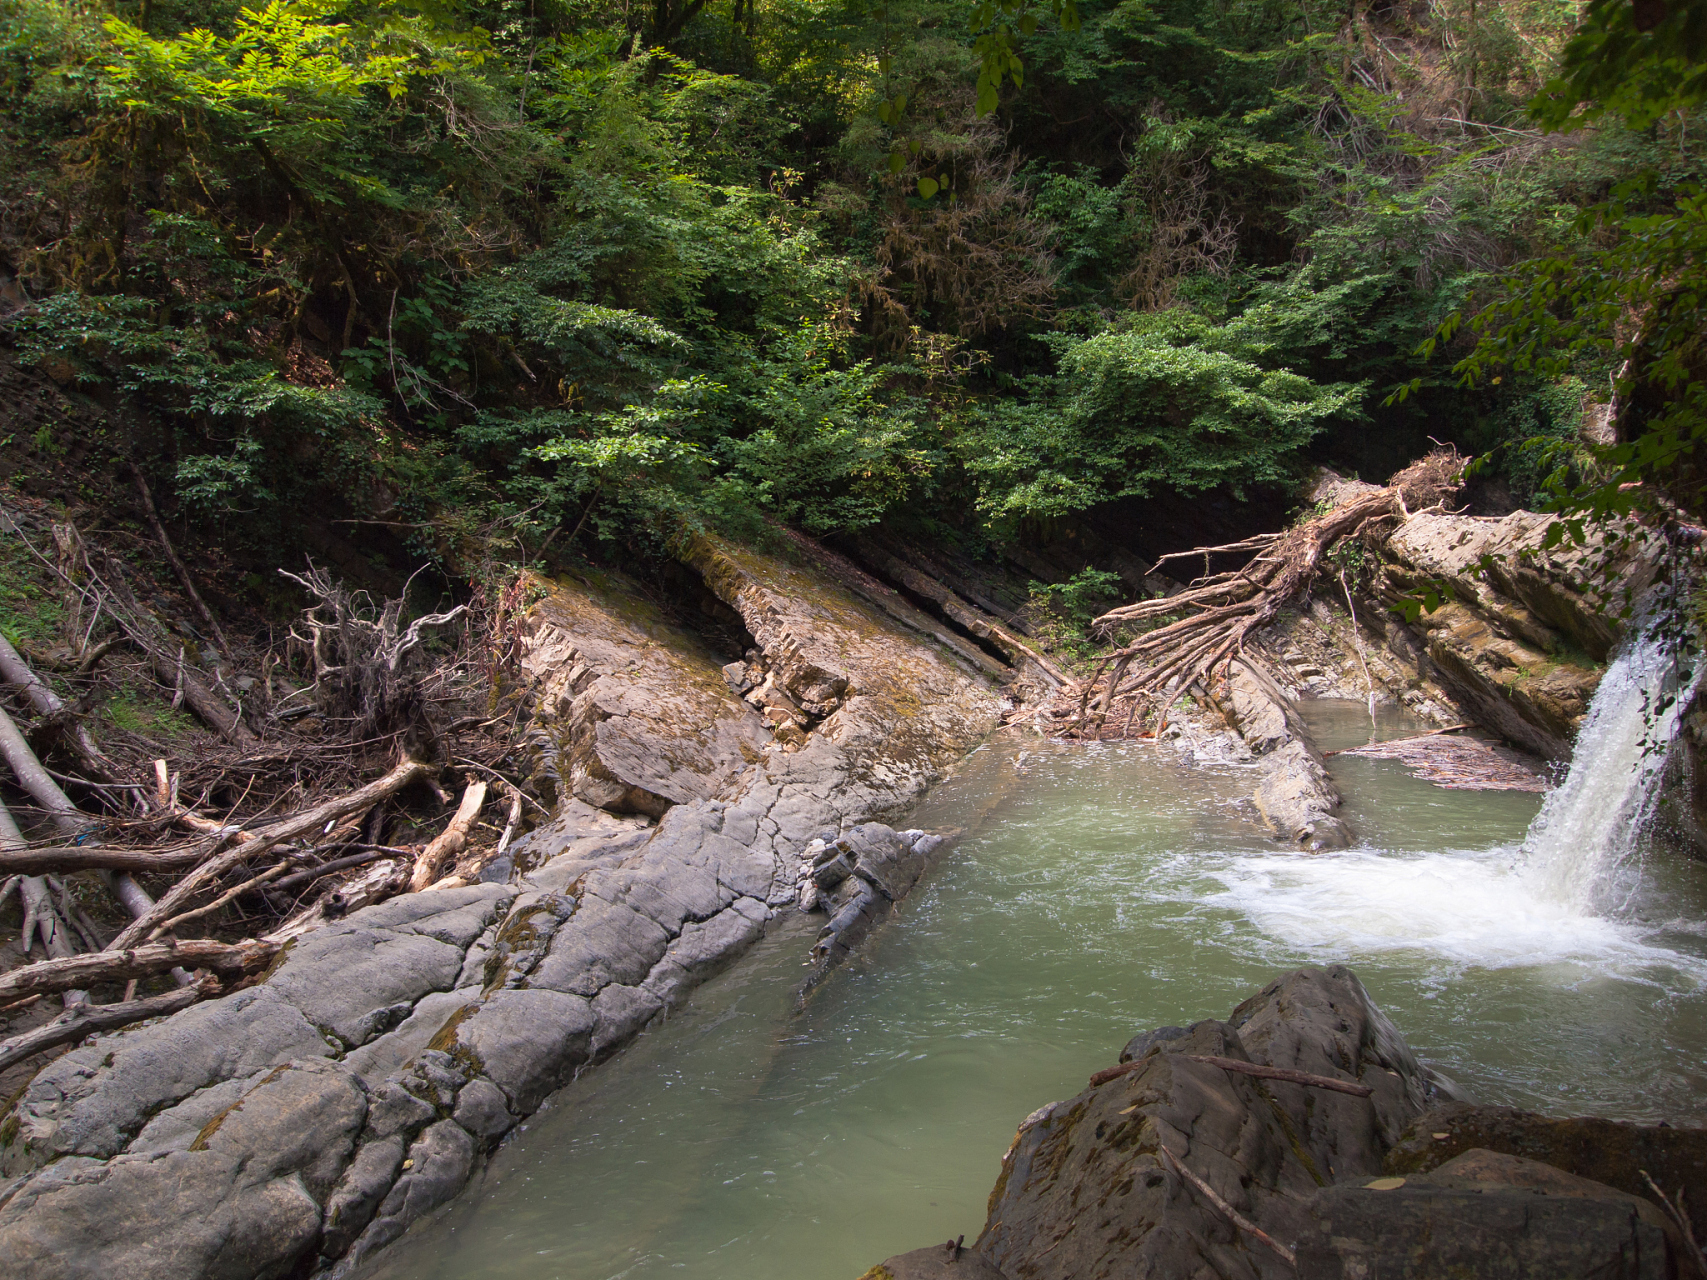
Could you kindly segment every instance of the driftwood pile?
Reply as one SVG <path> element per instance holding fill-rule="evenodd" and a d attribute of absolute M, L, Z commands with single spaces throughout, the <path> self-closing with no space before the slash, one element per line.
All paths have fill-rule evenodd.
<path fill-rule="evenodd" d="M 1402 763 L 1412 775 L 1445 789 L 1465 790 L 1543 792 L 1551 788 L 1548 780 L 1537 772 L 1501 755 L 1492 745 L 1472 737 L 1451 736 L 1447 729 L 1325 754 L 1396 760 Z"/>
<path fill-rule="evenodd" d="M 0 908 L 18 896 L 25 966 L 0 973 L 0 1019 L 14 1018 L 52 996 L 65 1007 L 58 1018 L 0 1040 L 0 1071 L 54 1046 L 182 1008 L 255 979 L 288 940 L 322 921 L 394 894 L 467 883 L 519 833 L 525 798 L 519 783 L 503 776 L 523 713 L 520 692 L 489 659 L 493 641 L 510 642 L 515 618 L 476 617 L 466 605 L 403 624 L 402 600 L 374 606 L 314 566 L 291 578 L 313 601 L 283 651 L 237 652 L 208 610 L 157 518 L 150 522 L 201 623 L 199 637 L 170 627 L 138 599 L 125 564 L 90 547 L 75 529 L 0 506 L 0 541 L 58 589 L 63 645 L 27 655 L 0 635 L 0 781 L 17 787 L 0 793 Z M 113 723 L 90 729 L 109 667 L 151 682 L 173 708 L 186 707 L 215 735 L 174 749 Z M 412 832 L 423 810 L 438 834 L 420 844 L 385 844 L 386 827 L 404 820 Z M 474 829 L 495 793 L 508 803 L 497 843 Z M 441 816 L 455 798 L 441 787 L 459 773 L 463 795 L 448 822 Z M 59 672 L 69 703 L 41 672 Z M 91 914 L 129 923 L 103 926 Z"/>

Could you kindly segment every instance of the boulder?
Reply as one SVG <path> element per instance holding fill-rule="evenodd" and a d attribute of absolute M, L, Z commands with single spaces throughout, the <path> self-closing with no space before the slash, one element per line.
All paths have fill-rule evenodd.
<path fill-rule="evenodd" d="M 1239 1005 L 1226 1020 L 1142 1031 L 1081 1094 L 1028 1115 L 1003 1160 L 983 1233 L 957 1263 L 942 1245 L 894 1257 L 863 1277 L 1023 1277 L 1027 1280 L 1101 1280 L 1133 1276 L 1211 1280 L 1452 1280 L 1475 1276 L 1665 1280 L 1699 1274 L 1699 1250 L 1642 1185 L 1644 1167 L 1688 1201 L 1707 1173 L 1707 1132 L 1589 1120 L 1552 1120 L 1513 1110 L 1442 1102 L 1440 1089 L 1348 969 L 1334 966 L 1285 974 Z"/>
<path fill-rule="evenodd" d="M 1306 1206 L 1317 1191 L 1339 1179 L 1376 1177 L 1390 1142 L 1423 1107 L 1432 1090 L 1425 1073 L 1349 969 L 1334 966 L 1290 973 L 1240 1005 L 1226 1022 L 1209 1021 L 1148 1036 L 1129 1045 L 1125 1071 L 1029 1118 L 1005 1158 L 976 1249 L 1004 1273 L 1033 1280 L 1088 1280 L 1108 1276 L 1292 1277 L 1294 1271 L 1279 1255 L 1245 1233 L 1164 1165 L 1163 1146 L 1241 1214 L 1280 1242 L 1299 1238 L 1310 1226 Z M 1231 1058 L 1369 1086 L 1367 1097 L 1244 1074 L 1192 1059 L 1203 1056 Z"/>
<path fill-rule="evenodd" d="M 1687 1206 L 1707 1205 L 1707 1128 L 1636 1124 L 1595 1117 L 1554 1118 L 1512 1108 L 1452 1102 L 1429 1109 L 1410 1125 L 1386 1157 L 1384 1172 L 1409 1177 L 1436 1170 L 1470 1150 L 1481 1149 L 1540 1162 L 1644 1200 L 1651 1195 L 1643 1171 L 1671 1196 L 1683 1191 Z"/>

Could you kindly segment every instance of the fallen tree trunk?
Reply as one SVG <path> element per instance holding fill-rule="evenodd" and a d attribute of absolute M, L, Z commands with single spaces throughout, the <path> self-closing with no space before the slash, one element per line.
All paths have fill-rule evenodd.
<path fill-rule="evenodd" d="M 271 883 L 270 889 L 278 891 L 288 890 L 338 872 L 366 864 L 382 858 L 408 857 L 412 859 L 415 855 L 413 850 L 394 846 L 355 846 L 359 851 L 285 876 Z"/>
<path fill-rule="evenodd" d="M 859 544 L 859 553 L 884 573 L 914 593 L 934 602 L 950 620 L 965 628 L 978 638 L 994 644 L 1015 667 L 1034 665 L 1050 686 L 1056 688 L 1074 684 L 1073 679 L 1055 664 L 1015 635 L 997 619 L 963 598 L 954 590 L 867 540 Z"/>
<path fill-rule="evenodd" d="M 22 876 L 17 883 L 23 910 L 23 920 L 17 945 L 26 958 L 32 946 L 32 935 L 40 936 L 44 952 L 52 961 L 74 955 L 77 949 L 69 937 L 70 931 L 55 905 L 45 876 Z M 0 851 L 12 851 L 25 845 L 22 834 L 4 803 L 0 801 Z M 64 998 L 68 1005 L 79 1003 L 87 997 L 81 990 L 69 990 Z"/>
<path fill-rule="evenodd" d="M 169 687 L 182 690 L 184 700 L 196 716 L 234 745 L 251 748 L 260 740 L 242 721 L 239 715 L 214 693 L 184 661 L 181 647 L 169 640 L 165 627 L 136 600 L 118 562 L 110 554 L 106 559 L 106 586 L 121 606 L 113 613 L 135 645 L 147 655 L 157 678 Z"/>
<path fill-rule="evenodd" d="M 148 522 L 153 529 L 168 560 L 198 616 L 207 628 L 221 654 L 230 657 L 230 647 L 218 622 L 203 600 L 190 573 L 178 555 L 159 516 L 143 472 L 135 461 L 126 459 L 136 481 Z"/>
<path fill-rule="evenodd" d="M 1412 507 L 1434 505 L 1456 490 L 1463 463 L 1456 453 L 1438 452 L 1398 473 L 1387 487 L 1365 493 L 1279 533 L 1219 547 L 1196 548 L 1157 561 L 1204 556 L 1206 573 L 1181 592 L 1116 608 L 1095 620 L 1103 632 L 1185 613 L 1108 655 L 1081 691 L 1073 723 L 1075 731 L 1100 731 L 1117 699 L 1133 699 L 1128 725 L 1142 707 L 1159 705 L 1196 684 L 1209 690 L 1218 669 L 1223 671 L 1241 653 L 1248 638 L 1307 591 L 1328 551 L 1343 538 L 1360 536 L 1383 520 L 1409 518 Z M 1207 571 L 1211 555 L 1231 553 L 1251 556 L 1241 568 L 1217 574 Z"/>
<path fill-rule="evenodd" d="M 18 781 L 50 818 L 62 836 L 74 839 L 87 829 L 91 821 L 90 817 L 78 810 L 42 765 L 8 714 L 0 707 L 0 751 Z"/>
<path fill-rule="evenodd" d="M 91 867 L 102 870 L 107 887 L 132 916 L 140 915 L 152 901 L 127 872 L 165 869 L 156 862 L 137 864 L 129 858 L 92 843 L 61 851 L 66 855 L 45 863 L 36 857 L 39 852 L 16 847 L 9 849 L 0 848 L 0 867 L 23 872 L 72 871 Z M 87 831 L 91 818 L 78 809 L 43 767 L 4 710 L 0 708 L 0 752 L 30 795 L 49 813 L 61 837 L 75 839 Z"/>
<path fill-rule="evenodd" d="M 0 974 L 0 1002 L 31 994 L 62 991 L 107 982 L 145 977 L 179 967 L 208 969 L 228 976 L 256 971 L 278 952 L 278 944 L 253 941 L 231 944 L 209 939 L 157 943 L 119 952 L 105 951 L 81 954 L 40 962 Z"/>
<path fill-rule="evenodd" d="M 327 801 L 277 823 L 256 838 L 209 860 L 179 882 L 143 916 L 134 921 L 109 944 L 107 950 L 121 950 L 159 934 L 165 921 L 177 916 L 192 898 L 216 883 L 227 872 L 278 845 L 323 829 L 329 822 L 367 808 L 434 772 L 432 766 L 417 760 L 405 759 L 380 779 L 346 795 Z"/>
<path fill-rule="evenodd" d="M 157 679 L 172 687 L 181 687 L 185 702 L 198 718 L 234 745 L 248 747 L 256 745 L 260 740 L 242 721 L 238 714 L 214 693 L 180 658 L 169 655 L 133 635 L 148 654 Z"/>
<path fill-rule="evenodd" d="M 0 634 L 0 678 L 21 688 L 32 706 L 44 716 L 65 721 L 67 737 L 86 768 L 94 774 L 97 781 L 116 783 L 118 779 L 111 762 L 101 751 L 82 721 L 74 718 L 65 704 L 33 670 L 4 636 Z"/>
<path fill-rule="evenodd" d="M 265 935 L 264 940 L 282 943 L 308 932 L 326 920 L 334 919 L 402 892 L 407 888 L 412 864 L 404 858 L 396 858 L 379 864 L 351 878 L 328 895 L 292 916 L 275 930 Z"/>
<path fill-rule="evenodd" d="M 0 1042 L 0 1071 L 50 1048 L 77 1041 L 94 1034 L 117 1029 L 142 1020 L 174 1013 L 219 992 L 220 982 L 210 976 L 200 982 L 163 995 L 105 1005 L 76 1004 L 55 1020 L 17 1036 Z"/>
<path fill-rule="evenodd" d="M 425 847 L 416 859 L 409 888 L 417 892 L 426 888 L 439 878 L 445 865 L 454 860 L 466 844 L 469 830 L 483 807 L 488 789 L 486 781 L 476 780 L 468 785 L 457 810 L 445 830 Z"/>

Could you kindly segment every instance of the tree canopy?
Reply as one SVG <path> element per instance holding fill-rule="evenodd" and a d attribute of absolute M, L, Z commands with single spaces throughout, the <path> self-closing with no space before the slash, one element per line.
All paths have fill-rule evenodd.
<path fill-rule="evenodd" d="M 695 0 L 615 7 L 598 0 L 275 0 L 256 8 L 166 0 L 0 0 L 0 256 L 26 300 L 8 322 L 20 357 L 112 403 L 116 451 L 142 459 L 184 507 L 218 521 L 231 543 L 276 548 L 305 504 L 410 530 L 420 550 L 450 561 L 484 538 L 511 548 L 662 544 L 697 522 L 747 532 L 775 519 L 824 535 L 922 514 L 981 538 L 1121 499 L 1286 485 L 1313 461 L 1384 476 L 1440 439 L 1492 456 L 1487 475 L 1515 501 L 1593 491 L 1604 506 L 1624 479 L 1655 478 L 1698 505 L 1702 93 L 1707 0 L 1592 0 L 1582 22 L 1544 0 L 1451 0 L 1426 6 L 1178 0 Z M 1579 446 L 1579 422 L 1613 404 L 1619 432 L 1600 453 Z"/>

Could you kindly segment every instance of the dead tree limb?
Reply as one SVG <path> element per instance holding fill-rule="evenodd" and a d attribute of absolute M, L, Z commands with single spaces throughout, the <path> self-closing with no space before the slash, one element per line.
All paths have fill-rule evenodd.
<path fill-rule="evenodd" d="M 22 876 L 16 881 L 23 909 L 23 919 L 18 945 L 21 953 L 27 957 L 32 945 L 32 937 L 39 934 L 44 952 L 51 960 L 62 959 L 75 953 L 77 949 L 68 936 L 69 931 L 53 902 L 51 891 L 43 876 Z M 25 846 L 22 835 L 5 804 L 0 801 L 0 850 L 12 850 Z M 66 1005 L 78 1003 L 87 997 L 85 991 L 73 990 L 65 994 Z"/>
<path fill-rule="evenodd" d="M 1231 1072 L 1272 1079 L 1364 1097 L 1372 1096 L 1373 1091 L 1369 1086 L 1304 1072 L 1218 1056 L 1181 1054 L 1176 1056 L 1182 1060 L 1215 1066 Z M 1149 1064 L 1147 1059 L 1117 1065 L 1095 1073 L 1089 1080 L 1089 1087 L 1097 1087 L 1119 1077 L 1139 1071 Z"/>
<path fill-rule="evenodd" d="M 76 838 L 88 829 L 91 819 L 74 805 L 43 766 L 8 714 L 0 707 L 0 758 L 4 758 L 17 780 L 48 816 L 61 836 L 70 839 Z"/>
<path fill-rule="evenodd" d="M 272 883 L 271 888 L 278 891 L 288 890 L 338 872 L 366 864 L 382 858 L 409 857 L 412 863 L 417 851 L 409 848 L 379 845 L 354 846 L 358 851 L 285 876 Z"/>
<path fill-rule="evenodd" d="M 176 551 L 159 516 L 149 487 L 141 469 L 133 460 L 126 459 L 135 479 L 147 519 L 155 533 L 166 556 L 197 614 L 222 655 L 230 658 L 230 648 L 219 624 L 201 597 L 192 577 Z"/>
<path fill-rule="evenodd" d="M 0 874 L 11 873 L 31 874 L 70 873 L 86 870 L 105 870 L 134 873 L 169 873 L 182 871 L 195 866 L 208 856 L 209 845 L 205 842 L 164 851 L 118 848 L 94 845 L 0 848 Z"/>
<path fill-rule="evenodd" d="M 101 951 L 40 962 L 0 974 L 0 1001 L 9 1001 L 28 994 L 54 992 L 158 974 L 179 966 L 208 969 L 228 976 L 257 971 L 277 953 L 277 944 L 252 941 L 230 944 L 212 940 L 190 940 L 182 942 L 160 942 L 120 952 Z"/>
<path fill-rule="evenodd" d="M 396 732 L 419 718 L 417 683 L 405 676 L 405 660 L 424 642 L 428 629 L 447 626 L 466 615 L 468 607 L 460 605 L 446 612 L 424 615 L 403 627 L 404 599 L 389 600 L 376 609 L 363 593 L 347 591 L 325 569 L 310 563 L 305 576 L 278 570 L 316 598 L 302 618 L 309 636 L 291 635 L 310 649 L 316 675 L 313 685 L 293 696 L 312 696 L 326 714 L 354 719 L 357 738 Z"/>
<path fill-rule="evenodd" d="M 0 1042 L 0 1072 L 44 1050 L 147 1019 L 172 1014 L 220 991 L 220 982 L 210 975 L 200 982 L 163 995 L 105 1005 L 76 1004 L 54 1021 L 17 1036 Z"/>
<path fill-rule="evenodd" d="M 234 745 L 253 748 L 259 740 L 233 708 L 228 705 L 192 670 L 179 664 L 179 644 L 170 640 L 164 625 L 137 601 L 117 561 L 110 556 L 105 559 L 107 578 L 103 583 L 119 604 L 113 614 L 131 640 L 148 658 L 157 679 L 168 687 L 181 688 L 184 700 L 198 718 Z"/>
<path fill-rule="evenodd" d="M 308 932 L 327 919 L 335 918 L 395 895 L 407 888 L 411 867 L 410 860 L 398 858 L 381 862 L 344 882 L 329 894 L 294 915 L 276 929 L 266 935 L 264 940 L 282 943 Z"/>
<path fill-rule="evenodd" d="M 215 884 L 228 871 L 247 862 L 278 845 L 321 830 L 330 822 L 373 805 L 432 772 L 432 767 L 421 761 L 406 758 L 381 778 L 349 794 L 335 798 L 274 824 L 257 838 L 211 858 L 178 883 L 143 916 L 135 920 L 108 945 L 108 951 L 121 950 L 158 935 L 163 922 L 179 914 L 192 899 Z"/>
<path fill-rule="evenodd" d="M 1292 1249 L 1279 1243 L 1237 1211 L 1206 1182 L 1186 1167 L 1168 1147 L 1161 1145 L 1159 1150 L 1164 1166 L 1189 1184 L 1236 1227 L 1264 1244 L 1289 1264 L 1296 1265 L 1296 1256 Z"/>
<path fill-rule="evenodd" d="M 417 892 L 426 888 L 439 878 L 446 863 L 453 861 L 466 844 L 469 830 L 484 805 L 488 787 L 486 782 L 477 779 L 468 785 L 457 810 L 444 831 L 426 846 L 416 859 L 409 888 Z"/>

